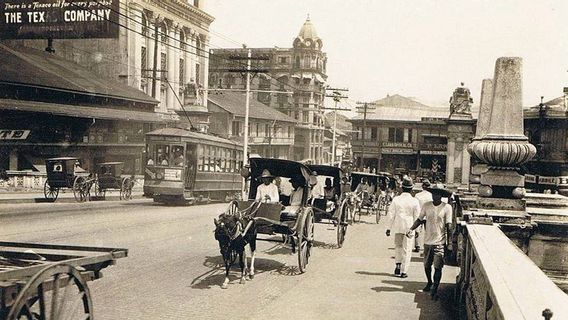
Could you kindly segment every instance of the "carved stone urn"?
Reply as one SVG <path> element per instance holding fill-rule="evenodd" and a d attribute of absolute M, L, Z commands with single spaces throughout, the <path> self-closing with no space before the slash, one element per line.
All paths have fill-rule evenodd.
<path fill-rule="evenodd" d="M 522 103 L 522 59 L 515 57 L 503 57 L 496 60 L 491 103 L 489 110 L 480 112 L 488 112 L 487 117 L 481 121 L 487 121 L 487 128 L 480 128 L 487 131 L 481 133 L 467 149 L 475 157 L 488 166 L 488 171 L 481 173 L 480 196 L 507 198 L 516 198 L 524 196 L 524 177 L 518 173 L 520 165 L 530 160 L 536 153 L 536 148 L 528 142 L 528 138 L 524 135 Z"/>

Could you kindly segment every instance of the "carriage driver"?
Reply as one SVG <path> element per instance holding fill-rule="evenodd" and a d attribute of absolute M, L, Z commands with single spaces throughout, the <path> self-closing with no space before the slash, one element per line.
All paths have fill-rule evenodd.
<path fill-rule="evenodd" d="M 264 182 L 258 186 L 255 201 L 274 203 L 279 203 L 279 194 L 278 187 L 274 184 L 272 182 L 274 178 L 268 169 L 263 169 L 260 179 Z"/>

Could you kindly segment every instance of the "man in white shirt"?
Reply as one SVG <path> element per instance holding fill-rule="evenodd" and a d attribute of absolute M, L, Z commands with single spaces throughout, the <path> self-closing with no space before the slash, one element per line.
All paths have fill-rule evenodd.
<path fill-rule="evenodd" d="M 432 298 L 437 299 L 437 291 L 442 275 L 442 270 L 444 263 L 444 251 L 450 237 L 450 229 L 452 221 L 452 206 L 442 201 L 442 197 L 448 197 L 452 195 L 441 183 L 437 183 L 428 189 L 432 194 L 433 201 L 424 204 L 419 217 L 408 231 L 408 234 L 412 234 L 419 225 L 425 223 L 424 242 L 424 267 L 427 279 L 427 286 L 422 290 L 426 292 L 430 291 Z M 432 265 L 435 267 L 433 282 L 431 273 Z"/>
<path fill-rule="evenodd" d="M 324 197 L 325 192 L 324 191 L 324 185 L 318 182 L 312 187 L 311 194 L 311 198 L 316 199 L 323 199 Z M 316 171 L 312 171 L 312 176 L 316 177 L 316 180 L 318 175 Z"/>
<path fill-rule="evenodd" d="M 268 169 L 264 169 L 260 178 L 262 181 L 264 183 L 258 186 L 255 201 L 258 201 L 272 203 L 279 203 L 279 196 L 278 187 L 274 184 L 272 182 L 274 178 Z"/>
<path fill-rule="evenodd" d="M 425 203 L 432 201 L 432 194 L 425 189 L 430 187 L 432 185 L 428 179 L 424 179 L 422 182 L 422 191 L 416 194 L 415 198 L 419 201 L 421 209 Z M 422 245 L 424 236 L 423 231 L 423 227 L 419 226 L 416 230 L 415 242 L 414 243 L 415 247 L 414 252 L 419 252 Z"/>
<path fill-rule="evenodd" d="M 411 194 L 413 183 L 410 177 L 404 176 L 402 183 L 402 193 L 394 198 L 388 210 L 388 215 L 386 235 L 390 237 L 391 229 L 394 233 L 395 251 L 395 269 L 394 274 L 403 278 L 407 278 L 407 273 L 411 258 L 411 250 L 413 241 L 412 237 L 414 232 L 410 235 L 406 235 L 413 222 L 418 218 L 420 211 L 420 206 L 418 200 L 414 198 Z"/>
<path fill-rule="evenodd" d="M 292 183 L 293 190 L 290 195 L 290 206 L 296 206 L 296 207 L 301 205 L 303 194 L 303 188 L 301 185 L 301 180 L 297 177 L 293 177 L 290 179 L 291 185 Z"/>

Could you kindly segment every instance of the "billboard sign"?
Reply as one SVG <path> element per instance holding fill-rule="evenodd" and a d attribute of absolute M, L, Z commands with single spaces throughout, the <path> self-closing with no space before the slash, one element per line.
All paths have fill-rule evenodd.
<path fill-rule="evenodd" d="M 7 0 L 0 3 L 0 39 L 66 39 L 89 38 L 118 38 L 119 20 L 119 0 Z"/>

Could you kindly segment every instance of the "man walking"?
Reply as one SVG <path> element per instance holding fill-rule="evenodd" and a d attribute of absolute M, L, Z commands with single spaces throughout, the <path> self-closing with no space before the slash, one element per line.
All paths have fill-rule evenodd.
<path fill-rule="evenodd" d="M 419 217 L 408 231 L 410 236 L 418 226 L 425 223 L 424 242 L 424 267 L 427 279 L 427 284 L 423 291 L 430 292 L 432 298 L 437 299 L 437 291 L 442 275 L 442 270 L 444 263 L 444 254 L 445 246 L 450 237 L 450 229 L 452 221 L 452 208 L 449 204 L 442 202 L 442 197 L 448 197 L 452 195 L 441 183 L 437 183 L 426 190 L 431 192 L 433 201 L 424 204 Z M 434 267 L 434 278 L 432 282 L 432 264 Z"/>
<path fill-rule="evenodd" d="M 413 183 L 410 177 L 404 175 L 402 183 L 402 193 L 394 198 L 388 210 L 388 215 L 386 236 L 390 236 L 391 230 L 394 232 L 395 252 L 395 269 L 394 274 L 403 278 L 407 278 L 407 273 L 411 258 L 412 239 L 414 231 L 411 233 L 408 231 L 413 222 L 419 217 L 420 207 L 418 200 L 414 198 L 411 194 Z"/>
<path fill-rule="evenodd" d="M 419 202 L 421 209 L 425 203 L 432 201 L 432 194 L 425 189 L 430 187 L 432 185 L 428 179 L 424 179 L 422 182 L 422 191 L 416 194 L 415 197 Z M 414 252 L 419 252 L 421 247 L 423 243 L 424 238 L 423 227 L 419 226 L 416 230 L 416 234 L 414 243 L 415 247 Z"/>

